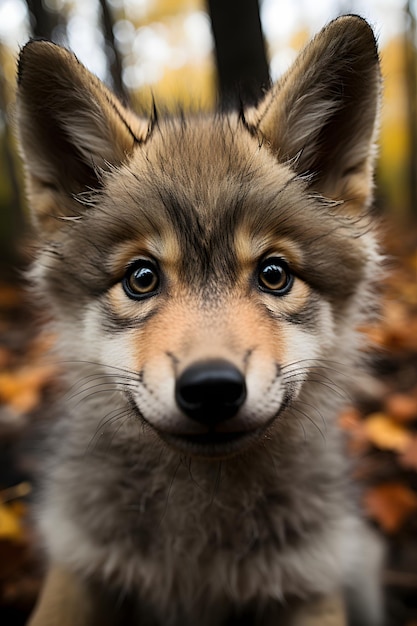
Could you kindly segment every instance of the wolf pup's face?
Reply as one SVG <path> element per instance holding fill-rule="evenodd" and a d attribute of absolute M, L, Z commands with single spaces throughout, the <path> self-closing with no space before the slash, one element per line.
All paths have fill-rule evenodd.
<path fill-rule="evenodd" d="M 364 215 L 371 198 L 375 130 L 380 82 L 377 51 L 372 31 L 361 18 L 350 16 L 333 21 L 308 45 L 292 68 L 266 96 L 259 107 L 238 115 L 146 121 L 133 115 L 67 51 L 51 43 L 33 41 L 22 50 L 19 66 L 18 117 L 30 201 L 42 244 L 34 275 L 51 304 L 66 359 L 90 364 L 90 374 L 116 383 L 119 406 L 126 406 L 126 422 L 145 424 L 165 442 L 186 453 L 206 457 L 221 457 L 237 453 L 286 422 L 285 416 L 320 368 L 332 360 L 348 360 L 354 339 L 353 330 L 363 312 L 365 292 L 372 275 L 374 246 L 364 227 Z"/>

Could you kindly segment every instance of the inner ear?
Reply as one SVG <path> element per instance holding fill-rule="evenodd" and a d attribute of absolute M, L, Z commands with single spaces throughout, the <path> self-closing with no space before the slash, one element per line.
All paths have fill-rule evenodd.
<path fill-rule="evenodd" d="M 358 179 L 353 176 L 362 177 L 363 199 L 370 193 L 374 153 L 374 143 L 380 92 L 380 79 L 379 62 L 375 38 L 371 28 L 363 19 L 356 16 L 345 16 L 332 22 L 310 42 L 284 77 L 268 95 L 258 109 L 258 129 L 280 161 L 285 162 L 291 161 L 293 168 L 301 174 L 309 175 L 314 186 L 321 192 L 334 197 L 357 193 Z"/>
<path fill-rule="evenodd" d="M 20 54 L 18 71 L 17 116 L 20 143 L 23 154 L 29 198 L 35 214 L 44 218 L 71 215 L 79 211 L 80 207 L 73 199 L 75 195 L 86 190 L 99 188 L 102 180 L 101 172 L 118 166 L 130 158 L 136 146 L 144 142 L 148 136 L 148 122 L 140 119 L 124 107 L 115 96 L 68 51 L 48 41 L 32 41 L 24 47 Z M 47 228 L 54 225 L 52 220 Z"/>
<path fill-rule="evenodd" d="M 29 130 L 21 130 L 22 143 L 25 142 L 25 135 L 30 135 L 30 140 L 37 148 L 37 161 L 29 166 L 31 175 L 35 177 L 39 184 L 43 184 L 51 190 L 63 192 L 68 195 L 74 195 L 88 188 L 97 189 L 100 185 L 99 169 L 92 156 L 88 159 L 77 146 L 72 137 L 62 124 L 53 119 L 53 115 L 49 116 L 44 114 L 40 115 L 35 114 L 32 119 L 33 127 Z"/>

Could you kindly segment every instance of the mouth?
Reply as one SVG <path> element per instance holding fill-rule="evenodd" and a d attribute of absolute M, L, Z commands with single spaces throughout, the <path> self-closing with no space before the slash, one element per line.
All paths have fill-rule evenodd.
<path fill-rule="evenodd" d="M 180 451 L 189 455 L 204 458 L 220 459 L 235 455 L 241 452 L 249 446 L 263 434 L 266 430 L 268 426 L 264 426 L 251 431 L 223 432 L 211 431 L 199 434 L 174 434 L 157 431 L 159 435 L 166 443 Z"/>
<path fill-rule="evenodd" d="M 254 428 L 235 430 L 231 429 L 225 430 L 221 424 L 204 429 L 200 432 L 175 432 L 162 430 L 149 421 L 138 407 L 130 390 L 125 390 L 128 401 L 133 412 L 139 420 L 149 428 L 165 443 L 178 452 L 190 456 L 202 459 L 223 460 L 240 454 L 264 438 L 281 413 L 286 409 L 289 403 L 289 398 L 285 398 L 277 412 L 264 423 Z"/>
<path fill-rule="evenodd" d="M 161 430 L 147 420 L 137 405 L 131 392 L 127 391 L 126 393 L 130 407 L 136 416 L 153 431 L 167 444 L 181 453 L 202 458 L 221 459 L 236 455 L 248 447 L 265 433 L 274 419 L 263 425 L 250 430 L 218 430 L 214 428 L 205 430 L 199 433 L 179 432 L 175 433 Z"/>

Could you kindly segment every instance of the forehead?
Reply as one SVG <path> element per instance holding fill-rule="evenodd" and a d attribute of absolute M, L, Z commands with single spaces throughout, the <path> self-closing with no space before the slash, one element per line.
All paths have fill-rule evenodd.
<path fill-rule="evenodd" d="M 200 119 L 187 126 L 174 122 L 167 122 L 156 130 L 149 141 L 138 148 L 129 163 L 105 176 L 104 188 L 95 207 L 75 227 L 80 234 L 76 243 L 80 251 L 80 239 L 86 246 L 86 255 L 94 264 L 99 256 L 108 259 L 115 250 L 125 246 L 126 262 L 142 254 L 151 255 L 162 262 L 173 261 L 187 280 L 227 279 L 233 281 L 242 258 L 258 258 L 264 254 L 280 252 L 283 241 L 287 249 L 302 251 L 303 260 L 308 260 L 304 270 L 314 283 L 340 283 L 340 266 L 346 268 L 346 278 L 353 281 L 361 265 L 360 244 L 354 233 L 350 236 L 343 220 L 330 202 L 309 190 L 306 180 L 295 174 L 287 164 L 281 164 L 271 152 L 246 130 L 237 118 Z"/>
<path fill-rule="evenodd" d="M 107 227 L 113 216 L 118 216 L 113 229 L 120 225 L 120 230 L 140 238 L 161 240 L 165 236 L 176 237 L 183 252 L 187 250 L 201 254 L 217 246 L 224 249 L 238 227 L 244 227 L 255 234 L 253 230 L 271 230 L 268 214 L 277 222 L 279 206 L 282 212 L 291 212 L 292 208 L 300 203 L 304 185 L 286 165 L 279 164 L 272 154 L 253 137 L 237 119 L 202 120 L 189 126 L 182 126 L 172 123 L 159 128 L 147 145 L 139 147 L 130 162 L 107 179 L 104 198 L 100 208 Z"/>

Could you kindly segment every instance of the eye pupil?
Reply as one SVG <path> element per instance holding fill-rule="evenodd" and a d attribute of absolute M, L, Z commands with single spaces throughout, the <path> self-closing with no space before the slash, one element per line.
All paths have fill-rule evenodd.
<path fill-rule="evenodd" d="M 122 283 L 124 289 L 127 295 L 132 298 L 142 298 L 154 294 L 159 285 L 159 277 L 157 269 L 150 261 L 143 260 L 137 263 L 127 271 Z"/>
<path fill-rule="evenodd" d="M 265 267 L 263 271 L 263 278 L 265 283 L 271 286 L 278 285 L 278 286 L 285 282 L 285 274 L 283 268 L 278 266 L 274 264 L 272 264 Z"/>
<path fill-rule="evenodd" d="M 263 260 L 259 269 L 258 280 L 260 288 L 264 291 L 270 292 L 276 295 L 283 295 L 291 289 L 293 281 L 293 277 L 286 262 L 284 260 L 277 258 Z"/>
<path fill-rule="evenodd" d="M 137 270 L 132 274 L 132 282 L 138 287 L 145 290 L 152 286 L 155 280 L 155 273 L 149 268 L 145 267 Z"/>

